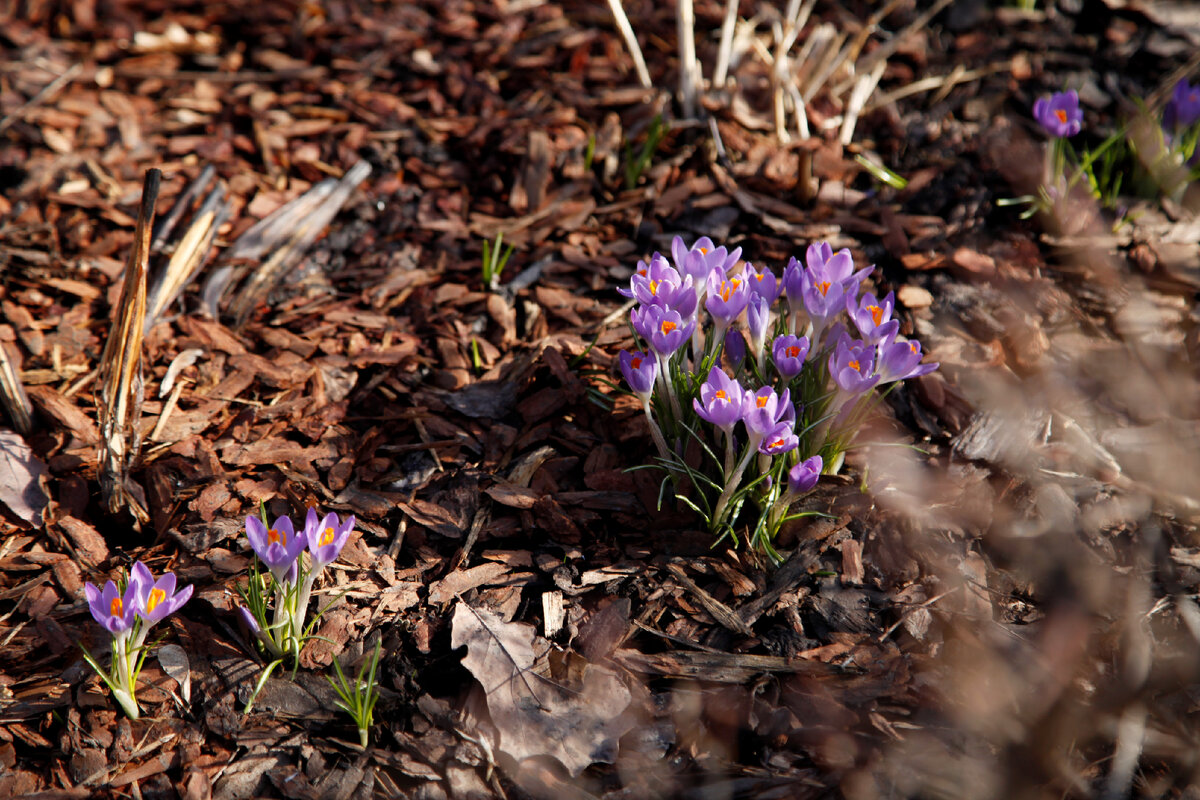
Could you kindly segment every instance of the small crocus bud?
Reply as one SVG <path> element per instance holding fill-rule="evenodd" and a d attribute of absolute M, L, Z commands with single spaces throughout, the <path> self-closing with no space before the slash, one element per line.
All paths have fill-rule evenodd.
<path fill-rule="evenodd" d="M 1200 117 L 1200 85 L 1194 86 L 1188 83 L 1186 79 L 1181 79 L 1175 86 L 1172 96 L 1164 108 L 1163 115 L 1163 126 L 1168 131 L 1191 127 Z"/>
<path fill-rule="evenodd" d="M 788 473 L 788 491 L 795 495 L 802 495 L 807 493 L 815 487 L 823 468 L 823 458 L 819 455 L 815 455 L 793 466 Z"/>
<path fill-rule="evenodd" d="M 739 331 L 735 329 L 729 329 L 726 333 L 724 339 L 724 350 L 725 356 L 732 368 L 736 370 L 741 364 L 745 358 L 746 354 L 746 346 L 743 334 Z"/>
<path fill-rule="evenodd" d="M 1080 133 L 1083 116 L 1077 92 L 1073 89 L 1066 92 L 1055 93 L 1049 97 L 1041 97 L 1034 103 L 1033 116 L 1051 136 L 1057 138 L 1068 138 Z"/>

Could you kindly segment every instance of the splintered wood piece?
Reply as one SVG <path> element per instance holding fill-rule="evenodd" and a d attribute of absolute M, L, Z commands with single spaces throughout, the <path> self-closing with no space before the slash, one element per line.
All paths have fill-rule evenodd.
<path fill-rule="evenodd" d="M 161 182 L 161 170 L 152 167 L 146 174 L 135 233 L 134 246 L 125 270 L 121 296 L 98 370 L 101 390 L 97 413 L 101 436 L 98 470 L 102 493 L 108 509 L 114 514 L 126 506 L 140 523 L 149 520 L 139 489 L 130 483 L 129 473 L 139 454 L 141 442 L 138 427 L 143 399 L 142 348 L 147 295 L 147 281 L 154 210 Z"/>
<path fill-rule="evenodd" d="M 15 430 L 24 435 L 31 433 L 33 428 L 33 408 L 23 386 L 16 366 L 7 347 L 0 341 L 0 401 Z"/>
<path fill-rule="evenodd" d="M 166 265 L 156 277 L 148 299 L 144 327 L 147 332 L 183 291 L 207 259 L 212 249 L 218 230 L 228 219 L 231 213 L 231 206 L 226 197 L 224 187 L 220 183 L 211 189 L 191 219 L 187 228 Z M 183 203 L 182 199 L 172 209 L 173 214 Z M 175 227 L 176 222 L 172 222 L 167 234 Z M 153 250 L 162 244 L 156 240 Z M 198 179 L 189 189 L 200 184 Z"/>

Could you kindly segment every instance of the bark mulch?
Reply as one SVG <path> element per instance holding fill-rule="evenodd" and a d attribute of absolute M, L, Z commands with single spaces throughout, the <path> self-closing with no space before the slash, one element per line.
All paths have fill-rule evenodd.
<path fill-rule="evenodd" d="M 1200 228 L 1192 201 L 1141 201 L 1114 231 L 1113 214 L 1081 196 L 1065 218 L 1024 220 L 995 201 L 1027 192 L 1040 174 L 1041 140 L 1028 111 L 1038 94 L 1080 86 L 1092 143 L 1196 52 L 1198 20 L 1154 2 L 1061 2 L 1032 12 L 962 0 L 900 37 L 933 3 L 893 2 L 875 30 L 862 27 L 879 4 L 818 2 L 797 47 L 826 25 L 887 65 L 848 145 L 840 144 L 844 67 L 807 103 L 811 139 L 776 135 L 770 68 L 760 59 L 782 10 L 742 2 L 761 42 L 732 67 L 737 88 L 705 96 L 701 122 L 680 122 L 668 92 L 677 76 L 674 5 L 626 2 L 657 88 L 642 91 L 606 4 L 575 2 L 94 3 L 28 0 L 0 14 L 0 384 L 12 398 L 0 443 L 0 796 L 208 798 L 745 797 L 1194 797 L 1200 739 L 1194 678 L 1200 660 L 1198 473 Z M 905 334 L 919 337 L 942 369 L 893 392 L 840 477 L 823 480 L 808 517 L 783 531 L 781 567 L 704 533 L 685 507 L 660 502 L 649 438 L 636 402 L 617 390 L 616 354 L 632 342 L 616 287 L 675 235 L 711 237 L 776 270 L 821 238 L 876 266 L 875 291 L 896 290 Z M 310 506 L 357 516 L 357 530 L 319 592 L 329 605 L 295 675 L 270 678 L 250 714 L 242 714 L 262 664 L 234 610 L 252 557 L 242 524 L 260 509 L 296 516 Z M 139 721 L 125 720 L 79 652 L 107 646 L 83 599 L 83 582 L 102 583 L 139 559 L 197 588 L 168 626 L 166 657 L 146 660 Z M 156 228 L 145 231 L 152 277 L 175 256 L 182 295 L 155 307 L 143 341 L 144 401 L 123 435 L 141 449 L 114 486 L 106 472 L 103 353 L 119 304 L 147 169 L 162 170 Z M 366 752 L 323 677 L 335 657 L 350 670 L 382 640 L 381 698 Z M 697 2 L 698 56 L 710 75 L 725 4 Z M 481 281 L 482 244 L 499 234 L 516 249 L 495 288 Z M 625 172 L 659 118 L 668 126 L 645 171 L 628 187 Z M 856 156 L 862 153 L 909 179 L 903 190 L 877 183 Z"/>

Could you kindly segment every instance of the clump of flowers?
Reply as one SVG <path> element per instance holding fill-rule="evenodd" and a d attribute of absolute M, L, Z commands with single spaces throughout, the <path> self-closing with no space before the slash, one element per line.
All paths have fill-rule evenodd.
<path fill-rule="evenodd" d="M 182 607 L 192 596 L 193 586 L 177 587 L 176 575 L 166 572 L 156 581 L 148 568 L 138 560 L 126 579 L 118 583 L 109 580 L 102 589 L 89 582 L 84 587 L 89 609 L 96 621 L 112 635 L 110 666 L 106 671 L 86 649 L 83 656 L 111 690 L 115 699 L 130 718 L 137 719 L 141 713 L 136 698 L 136 683 L 148 650 L 145 641 L 152 627 Z"/>
<path fill-rule="evenodd" d="M 741 248 L 729 251 L 704 236 L 689 248 L 676 236 L 670 261 L 656 252 L 648 262 L 640 261 L 623 295 L 637 300 L 630 322 L 644 349 L 619 354 L 619 367 L 647 417 L 661 463 L 675 483 L 678 497 L 704 516 L 715 535 L 729 536 L 746 524 L 748 542 L 778 559 L 772 543 L 791 506 L 814 488 L 822 472 L 836 472 L 863 419 L 880 397 L 877 388 L 935 370 L 937 363 L 923 363 L 920 343 L 900 337 L 892 293 L 881 299 L 859 288 L 874 267 L 856 270 L 849 250 L 834 252 L 827 242 L 810 245 L 803 264 L 793 257 L 779 277 L 768 268 L 740 262 Z"/>
<path fill-rule="evenodd" d="M 315 509 L 309 508 L 303 528 L 297 530 L 289 517 L 279 517 L 269 526 L 264 512 L 262 518 L 251 516 L 246 519 L 247 536 L 256 558 L 247 587 L 242 593 L 246 605 L 238 608 L 243 620 L 266 652 L 273 660 L 258 682 L 260 688 L 273 669 L 290 655 L 296 664 L 301 650 L 318 618 L 306 623 L 312 590 L 316 580 L 328 565 L 336 560 L 354 528 L 355 520 L 352 515 L 342 522 L 332 513 L 320 516 Z M 259 562 L 267 568 L 265 572 L 260 569 Z"/>

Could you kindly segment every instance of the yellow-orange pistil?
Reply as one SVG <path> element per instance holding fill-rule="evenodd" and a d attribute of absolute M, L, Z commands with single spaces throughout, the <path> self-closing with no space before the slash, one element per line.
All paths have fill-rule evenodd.
<path fill-rule="evenodd" d="M 814 285 L 824 297 L 827 293 L 832 283 L 828 281 L 822 281 Z"/>
<path fill-rule="evenodd" d="M 786 348 L 785 353 L 788 357 L 793 358 L 799 357 L 800 352 L 800 348 L 794 345 Z"/>
<path fill-rule="evenodd" d="M 1060 122 L 1065 124 L 1067 121 L 1067 114 L 1065 110 L 1059 109 L 1054 112 L 1056 117 Z"/>
<path fill-rule="evenodd" d="M 110 608 L 110 615 L 113 617 L 121 617 L 123 614 L 123 605 L 121 597 L 116 597 L 111 601 Z"/>
<path fill-rule="evenodd" d="M 661 324 L 661 333 L 665 335 L 675 330 L 677 326 L 673 321 L 667 320 L 663 320 Z"/>
<path fill-rule="evenodd" d="M 883 309 L 876 305 L 868 305 L 867 309 L 870 313 L 874 323 L 877 327 L 881 324 Z"/>
<path fill-rule="evenodd" d="M 639 370 L 643 360 L 641 357 L 634 357 L 631 361 L 631 365 L 634 370 Z"/>
<path fill-rule="evenodd" d="M 849 362 L 849 366 L 856 371 L 861 371 L 860 364 L 859 360 L 852 360 Z"/>
<path fill-rule="evenodd" d="M 279 529 L 272 528 L 272 529 L 268 531 L 267 540 L 268 545 L 275 543 L 280 544 L 285 547 L 287 546 L 287 533 Z"/>
<path fill-rule="evenodd" d="M 165 600 L 166 596 L 164 591 L 159 588 L 155 588 L 151 592 L 148 598 L 146 611 L 148 613 L 154 611 L 158 604 Z"/>
<path fill-rule="evenodd" d="M 760 396 L 756 398 L 756 404 L 757 408 L 764 408 L 767 403 L 767 396 Z"/>
<path fill-rule="evenodd" d="M 652 280 L 648 282 L 651 295 L 656 295 L 657 290 L 657 286 L 661 282 Z"/>
<path fill-rule="evenodd" d="M 779 439 L 770 443 L 768 447 L 781 447 L 785 443 L 783 439 Z"/>
<path fill-rule="evenodd" d="M 320 540 L 320 546 L 328 546 L 334 541 L 334 529 L 331 527 L 326 527 Z"/>
<path fill-rule="evenodd" d="M 714 394 L 714 399 L 716 399 L 728 401 L 728 397 L 727 393 L 723 390 L 719 390 Z"/>

